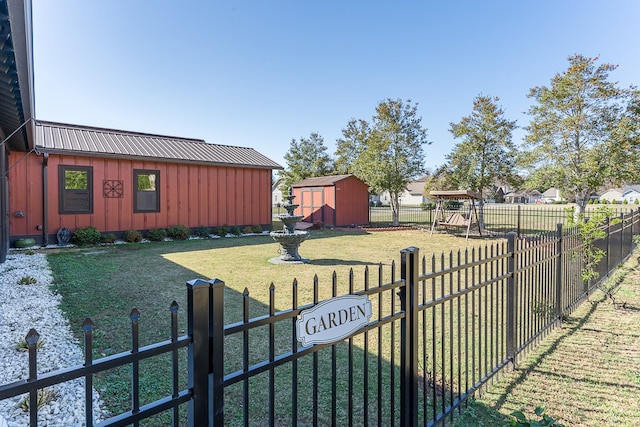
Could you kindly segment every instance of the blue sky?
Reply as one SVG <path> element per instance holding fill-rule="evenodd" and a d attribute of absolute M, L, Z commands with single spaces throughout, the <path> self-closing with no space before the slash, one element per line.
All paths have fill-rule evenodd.
<path fill-rule="evenodd" d="M 432 169 L 442 164 L 456 142 L 449 132 L 449 124 L 471 113 L 473 99 L 480 94 L 499 97 L 506 117 L 522 127 L 528 125 L 529 88 L 549 84 L 551 77 L 567 68 L 567 56 L 578 53 L 620 66 L 609 77 L 623 86 L 640 83 L 640 2 L 635 0 L 445 1 L 230 0 L 172 0 L 33 0 L 36 118 L 43 120 L 202 139 L 212 143 L 252 147 L 284 166 L 284 156 L 292 141 L 318 131 L 332 155 L 336 139 L 351 118 L 370 119 L 379 101 L 389 98 L 415 101 L 432 145 L 425 146 L 425 166 Z M 521 129 L 514 132 L 514 142 L 520 143 L 525 132 Z"/>

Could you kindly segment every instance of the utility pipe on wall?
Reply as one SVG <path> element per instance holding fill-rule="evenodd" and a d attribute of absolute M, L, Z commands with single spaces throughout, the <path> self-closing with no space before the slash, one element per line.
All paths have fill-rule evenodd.
<path fill-rule="evenodd" d="M 43 198 L 43 242 L 42 246 L 48 246 L 48 182 L 48 165 L 49 153 L 43 153 L 43 168 L 42 172 Z"/>

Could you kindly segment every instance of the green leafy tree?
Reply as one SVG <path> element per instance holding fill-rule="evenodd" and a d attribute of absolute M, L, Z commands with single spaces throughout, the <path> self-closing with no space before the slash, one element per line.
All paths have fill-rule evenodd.
<path fill-rule="evenodd" d="M 607 233 L 603 227 L 608 221 L 611 226 L 620 222 L 620 218 L 615 218 L 613 209 L 607 206 L 599 206 L 592 213 L 591 211 L 587 220 L 582 212 L 576 218 L 569 207 L 567 211 L 568 225 L 575 228 L 582 242 L 582 280 L 585 282 L 598 278 L 599 274 L 596 270 L 597 265 L 606 255 L 606 251 L 599 248 L 596 245 L 597 240 L 605 238 Z"/>
<path fill-rule="evenodd" d="M 324 139 L 316 132 L 310 134 L 309 138 L 301 137 L 299 141 L 292 139 L 289 150 L 284 157 L 287 164 L 285 170 L 279 172 L 279 176 L 283 178 L 283 183 L 280 187 L 283 192 L 292 184 L 307 178 L 329 175 L 334 172 L 334 161 L 328 153 L 327 148 L 324 144 Z"/>
<path fill-rule="evenodd" d="M 504 116 L 504 110 L 496 104 L 500 98 L 480 95 L 473 100 L 473 112 L 468 116 L 464 117 L 457 123 L 450 123 L 450 131 L 454 137 L 462 140 L 453 147 L 452 152 L 446 156 L 447 163 L 443 169 L 446 173 L 448 185 L 458 189 L 470 189 L 481 194 L 491 191 L 496 182 L 507 182 L 514 176 L 516 157 L 516 148 L 512 141 L 512 132 L 516 127 L 516 122 L 507 120 Z M 484 226 L 483 213 L 483 199 L 481 199 L 479 212 L 481 228 Z"/>
<path fill-rule="evenodd" d="M 336 166 L 339 173 L 352 173 L 367 183 L 371 191 L 376 193 L 389 192 L 392 212 L 393 224 L 398 226 L 399 195 L 406 190 L 407 184 L 425 174 L 423 145 L 430 144 L 426 138 L 426 131 L 421 124 L 421 118 L 417 116 L 417 103 L 395 99 L 387 99 L 377 104 L 376 113 L 370 121 L 352 119 L 343 131 L 343 137 L 337 140 Z"/>
<path fill-rule="evenodd" d="M 546 184 L 558 188 L 568 198 L 574 198 L 577 205 L 575 212 L 576 220 L 584 210 L 591 195 L 601 186 L 610 182 L 621 183 L 637 176 L 639 169 L 639 155 L 638 120 L 640 113 L 638 91 L 633 87 L 624 90 L 608 80 L 609 73 L 618 67 L 610 64 L 596 64 L 598 58 L 590 58 L 579 55 L 568 57 L 569 65 L 567 70 L 554 76 L 549 86 L 533 87 L 528 95 L 537 102 L 527 111 L 532 120 L 527 128 L 526 146 L 530 150 L 524 158 L 534 178 L 544 179 Z"/>

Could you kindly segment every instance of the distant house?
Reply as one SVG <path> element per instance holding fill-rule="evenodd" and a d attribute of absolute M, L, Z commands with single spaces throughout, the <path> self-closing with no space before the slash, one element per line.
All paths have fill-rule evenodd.
<path fill-rule="evenodd" d="M 409 182 L 405 190 L 399 194 L 399 203 L 403 205 L 419 205 L 424 202 L 428 202 L 428 198 L 423 195 L 424 187 L 427 177 L 423 177 L 415 181 Z M 385 191 L 379 195 L 378 201 L 386 205 L 390 204 L 390 194 Z"/>
<path fill-rule="evenodd" d="M 156 228 L 166 228 L 180 224 L 192 228 L 200 227 L 260 225 L 270 229 L 272 216 L 271 191 L 272 170 L 282 168 L 278 164 L 251 148 L 211 144 L 201 140 L 41 121 L 35 121 L 35 151 L 28 153 L 10 152 L 8 157 L 9 171 L 9 201 L 13 211 L 8 220 L 11 239 L 30 237 L 42 244 L 56 243 L 57 232 L 63 227 L 72 231 L 82 227 L 92 226 L 102 233 L 112 233 L 118 236 L 129 230 L 145 231 Z"/>
<path fill-rule="evenodd" d="M 616 202 L 621 202 L 623 197 L 623 189 L 619 188 L 611 188 L 599 194 L 598 198 L 601 202 L 604 201 L 611 203 Z"/>
<path fill-rule="evenodd" d="M 369 194 L 367 184 L 352 174 L 308 178 L 293 184 L 294 203 L 299 205 L 294 212 L 297 215 L 303 215 L 302 222 L 321 223 L 328 226 L 343 226 L 368 224 L 369 220 Z"/>
<path fill-rule="evenodd" d="M 550 203 L 562 201 L 564 199 L 561 197 L 560 190 L 558 189 L 553 187 L 546 190 L 546 191 L 542 193 L 542 201 L 545 203 Z"/>
<path fill-rule="evenodd" d="M 626 199 L 627 203 L 633 204 L 637 201 L 640 201 L 640 185 L 631 185 L 626 187 L 625 187 L 622 193 L 621 198 L 624 202 Z"/>
<path fill-rule="evenodd" d="M 517 191 L 511 192 L 505 195 L 505 203 L 538 203 L 542 201 L 542 194 L 537 190 L 519 190 Z"/>

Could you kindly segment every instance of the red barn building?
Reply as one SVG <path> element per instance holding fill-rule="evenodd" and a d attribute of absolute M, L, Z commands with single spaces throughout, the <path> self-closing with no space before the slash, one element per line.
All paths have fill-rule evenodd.
<path fill-rule="evenodd" d="M 293 202 L 299 205 L 295 212 L 296 215 L 303 215 L 302 222 L 321 223 L 327 226 L 339 226 L 361 225 L 369 223 L 369 200 L 368 185 L 353 175 L 337 175 L 311 178 L 303 180 L 292 185 L 293 193 L 296 197 Z"/>
<path fill-rule="evenodd" d="M 9 203 L 12 212 L 9 218 L 11 239 L 30 237 L 43 244 L 56 242 L 56 234 L 61 227 L 74 230 L 80 227 L 93 226 L 103 233 L 121 234 L 128 230 L 149 230 L 155 228 L 165 228 L 179 224 L 194 228 L 201 226 L 215 227 L 221 225 L 235 226 L 259 225 L 268 229 L 271 224 L 271 177 L 273 169 L 282 169 L 279 165 L 251 148 L 211 144 L 199 140 L 39 121 L 35 123 L 35 149 L 33 153 L 9 152 Z"/>

